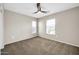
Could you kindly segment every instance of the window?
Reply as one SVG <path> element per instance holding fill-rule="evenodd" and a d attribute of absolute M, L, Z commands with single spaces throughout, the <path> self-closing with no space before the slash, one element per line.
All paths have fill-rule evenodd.
<path fill-rule="evenodd" d="M 46 32 L 47 34 L 51 34 L 55 35 L 55 19 L 50 19 L 52 20 L 47 20 L 46 23 Z"/>
<path fill-rule="evenodd" d="M 36 21 L 32 21 L 32 33 L 36 33 Z"/>

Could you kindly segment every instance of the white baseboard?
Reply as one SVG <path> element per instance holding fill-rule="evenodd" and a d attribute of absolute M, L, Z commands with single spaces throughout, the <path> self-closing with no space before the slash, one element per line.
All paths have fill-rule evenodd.
<path fill-rule="evenodd" d="M 38 36 L 46 39 L 52 40 L 63 43 L 70 45 L 77 47 L 79 47 L 79 45 L 74 44 L 66 42 L 60 41 L 61 40 L 56 40 L 53 38 L 51 39 L 41 35 Z"/>
<path fill-rule="evenodd" d="M 26 40 L 37 36 L 38 35 L 31 34 L 30 35 L 26 35 L 28 36 L 21 38 L 23 39 L 11 41 L 4 44 L 5 45 L 17 42 L 24 40 Z"/>

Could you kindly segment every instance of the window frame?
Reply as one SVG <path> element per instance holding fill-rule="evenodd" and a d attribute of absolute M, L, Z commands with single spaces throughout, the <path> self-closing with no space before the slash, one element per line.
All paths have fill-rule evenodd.
<path fill-rule="evenodd" d="M 33 20 L 32 22 L 32 34 L 38 33 L 37 32 L 37 22 L 35 21 Z M 34 31 L 34 27 L 35 26 L 35 29 Z M 35 25 L 34 24 L 33 26 L 34 23 L 35 22 L 35 24 Z"/>
<path fill-rule="evenodd" d="M 51 35 L 56 35 L 56 29 L 55 31 L 56 27 L 56 19 L 54 18 L 52 19 L 46 20 L 46 34 Z M 54 26 L 53 24 L 54 30 L 53 29 L 54 33 L 50 34 L 49 32 L 48 34 L 48 26 L 47 22 L 49 21 L 50 23 L 50 20 L 54 20 L 54 24 L 53 22 Z"/>

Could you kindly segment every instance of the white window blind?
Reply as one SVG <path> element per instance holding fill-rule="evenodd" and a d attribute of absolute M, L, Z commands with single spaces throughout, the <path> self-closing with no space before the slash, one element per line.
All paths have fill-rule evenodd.
<path fill-rule="evenodd" d="M 55 35 L 55 19 L 56 18 L 52 19 L 46 21 L 46 34 L 51 34 Z"/>
<path fill-rule="evenodd" d="M 32 21 L 32 33 L 36 33 L 36 21 Z"/>

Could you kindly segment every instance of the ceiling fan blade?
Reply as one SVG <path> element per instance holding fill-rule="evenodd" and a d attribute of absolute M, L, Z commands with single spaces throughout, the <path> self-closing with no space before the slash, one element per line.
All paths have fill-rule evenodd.
<path fill-rule="evenodd" d="M 33 13 L 35 14 L 39 12 L 40 11 L 36 11 L 36 12 Z"/>
<path fill-rule="evenodd" d="M 47 13 L 49 11 L 40 11 L 43 13 Z"/>
<path fill-rule="evenodd" d="M 39 12 L 34 12 L 34 14 L 37 13 Z"/>
<path fill-rule="evenodd" d="M 40 3 L 38 3 L 36 4 L 37 8 L 37 11 L 33 13 L 35 14 L 39 12 L 41 8 L 40 7 Z"/>

